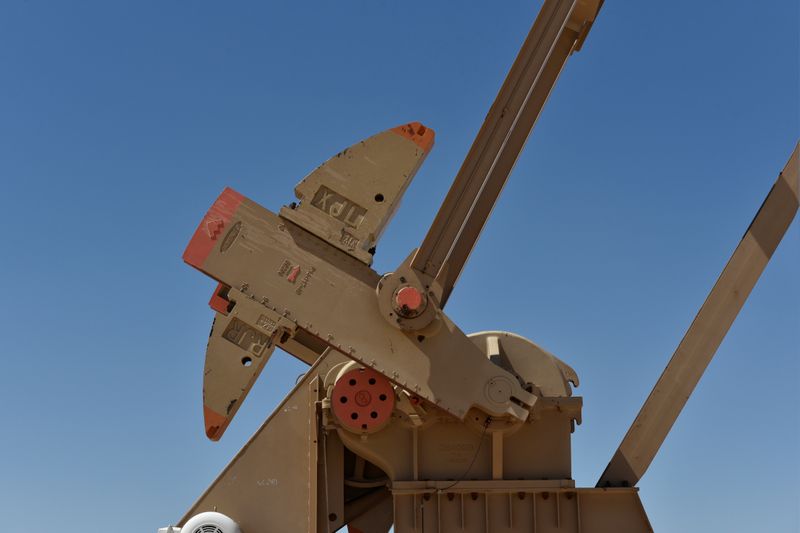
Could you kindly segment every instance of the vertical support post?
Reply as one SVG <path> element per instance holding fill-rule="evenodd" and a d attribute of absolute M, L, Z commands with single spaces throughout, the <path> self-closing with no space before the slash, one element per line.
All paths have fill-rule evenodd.
<path fill-rule="evenodd" d="M 503 433 L 498 431 L 492 433 L 492 479 L 497 480 L 503 479 Z"/>

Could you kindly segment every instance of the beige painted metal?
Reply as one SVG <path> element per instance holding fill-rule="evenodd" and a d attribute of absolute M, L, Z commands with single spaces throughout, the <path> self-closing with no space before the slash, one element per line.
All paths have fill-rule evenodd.
<path fill-rule="evenodd" d="M 339 352 L 328 350 L 314 365 L 189 510 L 180 521 L 179 526 L 196 514 L 207 511 L 217 511 L 234 518 L 246 533 L 266 531 L 288 531 L 304 533 L 335 531 L 347 523 L 380 524 L 386 521 L 385 511 L 391 498 L 387 491 L 375 490 L 352 494 L 345 503 L 344 449 L 336 434 L 321 431 L 318 418 L 322 377 L 348 359 Z M 364 529 L 377 532 L 381 529 Z"/>
<path fill-rule="evenodd" d="M 800 145 L 796 145 L 787 163 L 681 342 L 600 479 L 597 486 L 634 486 L 646 471 L 756 283 L 793 219 L 798 209 L 798 155 Z"/>
<path fill-rule="evenodd" d="M 500 533 L 651 533 L 652 529 L 639 499 L 637 489 L 606 489 L 565 487 L 552 484 L 509 481 L 473 481 L 464 483 L 460 489 L 449 489 L 441 482 L 397 483 L 393 489 L 395 504 L 395 533 L 431 532 L 436 533 Z"/>
<path fill-rule="evenodd" d="M 217 511 L 233 518 L 246 533 L 276 531 L 317 533 L 317 457 L 318 453 L 316 404 L 319 392 L 317 367 L 312 367 L 312 371 L 300 382 L 180 521 L 181 526 L 192 516 L 205 511 Z"/>
<path fill-rule="evenodd" d="M 376 433 L 358 434 L 339 426 L 329 413 L 330 403 L 322 403 L 322 431 L 336 431 L 347 448 L 380 468 L 392 493 L 394 529 L 396 533 L 441 532 L 587 532 L 606 533 L 652 531 L 635 489 L 577 489 L 571 477 L 570 436 L 576 420 L 580 420 L 580 398 L 574 398 L 569 383 L 578 379 L 573 370 L 555 357 L 528 340 L 508 333 L 492 331 L 471 335 L 471 340 L 496 364 L 505 366 L 540 397 L 534 406 L 532 415 L 523 423 L 488 419 L 475 412 L 474 418 L 463 422 L 425 402 L 420 403 L 414 412 L 421 420 L 413 421 L 408 410 L 396 413 L 390 426 Z M 335 381 L 336 369 L 328 374 L 325 385 L 329 392 Z M 407 394 L 398 389 L 398 397 Z"/>
<path fill-rule="evenodd" d="M 479 419 L 463 422 L 427 402 L 416 402 L 418 423 L 400 409 L 393 415 L 391 425 L 375 434 L 355 434 L 340 426 L 330 414 L 330 399 L 324 398 L 344 365 L 353 365 L 344 355 L 328 349 L 284 401 L 181 520 L 180 525 L 199 512 L 214 510 L 234 518 L 246 533 L 263 531 L 334 532 L 347 523 L 352 533 L 386 533 L 393 524 L 397 533 L 428 531 L 454 532 L 549 531 L 572 532 L 651 531 L 635 489 L 576 489 L 571 478 L 569 437 L 580 415 L 580 398 L 573 398 L 569 382 L 578 381 L 574 371 L 551 354 L 523 338 L 503 332 L 490 331 L 469 336 L 492 363 L 504 366 L 541 397 L 528 421 L 490 420 L 476 411 L 471 414 Z M 396 395 L 407 396 L 407 392 L 397 388 Z"/>
<path fill-rule="evenodd" d="M 602 4 L 601 0 L 546 0 L 421 248 L 394 272 L 381 276 L 369 267 L 376 242 L 433 142 L 433 131 L 415 122 L 377 134 L 337 154 L 301 181 L 294 192 L 301 201 L 274 214 L 228 188 L 200 224 L 183 258 L 221 283 L 211 301 L 217 312 L 206 356 L 204 400 L 207 435 L 219 438 L 277 345 L 312 366 L 300 382 L 181 520 L 210 509 L 237 520 L 246 533 L 330 533 L 348 525 L 351 533 L 386 533 L 393 524 L 397 533 L 513 532 L 604 533 L 652 531 L 634 486 L 648 466 L 797 210 L 797 148 L 601 480 L 612 487 L 576 488 L 572 478 L 571 435 L 581 420 L 582 399 L 572 395 L 579 377 L 567 364 L 528 340 L 506 332 L 490 331 L 467 336 L 441 311 L 569 54 L 580 48 Z M 354 366 L 371 367 L 391 381 L 396 399 L 391 416 L 370 432 L 343 425 L 333 413 L 333 389 L 339 376 Z M 398 291 L 406 287 L 418 289 L 422 306 L 412 312 L 397 301 Z"/>
<path fill-rule="evenodd" d="M 433 145 L 435 132 L 418 123 L 413 123 L 379 133 L 340 152 L 310 173 L 295 188 L 296 197 L 300 200 L 299 205 L 281 208 L 280 215 L 367 264 L 371 264 L 375 246 L 383 230 L 395 211 L 403 194 Z"/>
<path fill-rule="evenodd" d="M 366 265 L 255 203 L 238 195 L 239 204 L 223 220 L 219 205 L 235 194 L 228 189 L 203 221 L 213 221 L 217 236 L 203 261 L 186 260 L 218 281 L 237 290 L 269 315 L 279 315 L 286 321 L 337 350 L 387 376 L 390 380 L 439 406 L 457 417 L 464 417 L 473 405 L 495 416 L 507 415 L 524 420 L 535 397 L 526 391 L 503 369 L 491 364 L 447 316 L 440 313 L 440 326 L 436 334 L 425 338 L 403 332 L 391 326 L 377 311 L 375 292 L 379 276 Z M 507 379 L 510 389 L 505 397 L 489 396 L 486 385 L 495 378 Z M 203 222 L 194 239 L 205 238 Z M 454 365 L 454 354 L 458 354 L 459 365 Z"/>
<path fill-rule="evenodd" d="M 508 416 L 495 418 L 473 408 L 463 421 L 403 387 L 396 387 L 397 407 L 388 426 L 374 434 L 355 433 L 340 426 L 330 412 L 330 389 L 349 358 L 334 350 L 327 350 L 289 396 L 181 521 L 202 511 L 216 510 L 234 518 L 247 531 L 331 532 L 348 523 L 352 533 L 385 533 L 393 522 L 396 533 L 439 532 L 552 532 L 599 533 L 652 531 L 635 488 L 576 488 L 571 473 L 570 436 L 580 418 L 581 399 L 572 396 L 571 384 L 577 385 L 579 379 L 572 368 L 530 341 L 510 333 L 489 331 L 467 337 L 488 363 L 502 369 L 536 397 L 529 417 L 523 421 Z M 691 339 L 699 324 L 705 327 L 701 346 L 718 345 L 720 340 L 710 334 L 724 335 L 796 212 L 798 203 L 798 149 L 797 147 L 686 337 Z M 676 416 L 703 369 L 680 349 L 664 373 L 684 372 L 679 378 L 661 379 L 636 423 L 622 445 L 638 434 L 642 444 L 658 447 L 657 437 L 665 434 Z M 231 290 L 228 296 L 233 303 L 243 301 L 253 303 L 242 291 Z M 666 409 L 650 409 L 653 402 L 669 401 Z M 248 315 L 231 311 L 226 320 Z M 276 330 L 292 332 L 290 327 L 276 325 Z M 705 315 L 723 322 L 705 323 Z M 687 377 L 687 372 L 696 372 L 694 384 Z M 622 479 L 632 486 L 639 477 Z M 662 424 L 645 428 L 648 420 Z"/>
<path fill-rule="evenodd" d="M 436 279 L 441 289 L 440 307 L 444 306 L 479 235 L 494 206 L 501 191 L 569 55 L 581 46 L 602 4 L 601 0 L 546 0 L 503 84 L 439 211 L 424 240 L 413 259 L 410 266 L 432 280 Z"/>
<path fill-rule="evenodd" d="M 352 519 L 347 518 L 348 529 L 349 533 L 387 533 L 392 527 L 394 520 L 394 512 L 393 499 L 391 494 L 388 490 L 384 490 L 367 497 L 363 498 L 364 509 L 363 513 Z"/>
<path fill-rule="evenodd" d="M 328 404 L 323 405 L 323 423 L 326 430 L 335 430 L 347 448 L 376 466 L 392 481 L 482 479 L 571 480 L 570 438 L 576 423 L 581 421 L 582 398 L 573 397 L 569 381 L 578 379 L 571 368 L 529 340 L 503 332 L 490 331 L 471 335 L 470 339 L 481 351 L 485 360 L 499 364 L 491 349 L 499 344 L 508 371 L 529 390 L 535 391 L 537 398 L 530 416 L 523 422 L 509 417 L 492 418 L 473 408 L 464 422 L 444 411 L 434 404 L 421 400 L 409 391 L 397 390 L 399 408 L 392 419 L 392 423 L 377 433 L 356 433 L 340 427 Z M 337 374 L 330 372 L 325 381 L 326 390 L 332 389 Z M 409 397 L 416 406 L 415 410 L 403 409 L 404 397 Z M 493 435 L 502 433 L 502 439 Z"/>
<path fill-rule="evenodd" d="M 279 347 L 293 356 L 309 365 L 313 365 L 327 348 L 326 344 L 302 330 L 295 330 L 294 334 L 288 338 L 282 338 L 278 345 Z"/>
<path fill-rule="evenodd" d="M 547 0 L 537 18 L 433 226 L 448 235 L 448 226 L 464 223 L 459 232 L 470 245 L 450 247 L 461 259 L 458 268 L 447 268 L 448 278 L 439 281 L 430 294 L 440 298 L 411 323 L 414 327 L 403 327 L 408 320 L 383 312 L 390 324 L 412 331 L 424 320 L 416 339 L 429 338 L 428 347 L 447 319 L 434 310 L 443 306 L 472 247 L 568 55 L 583 41 L 599 8 L 599 1 Z M 433 144 L 434 132 L 416 122 L 371 136 L 334 156 L 302 180 L 294 190 L 301 204 L 281 208 L 281 216 L 369 265 L 378 237 L 394 212 L 405 190 Z M 288 322 L 280 331 L 276 325 L 281 317 L 277 308 L 257 309 L 229 298 L 235 315 L 247 315 L 250 319 L 217 317 L 207 351 L 204 387 L 204 416 L 207 436 L 215 440 L 221 437 L 270 355 L 278 335 L 290 338 L 298 326 Z M 479 375 L 471 392 L 485 410 L 496 415 L 503 410 L 521 419 L 528 415 L 515 402 L 530 406 L 531 398 L 516 387 L 500 403 L 475 392 L 487 386 L 487 377 Z M 237 220 L 216 220 L 215 232 L 227 231 L 215 249 L 221 254 L 244 243 L 253 229 Z M 472 404 L 469 398 L 454 402 L 451 397 L 455 391 L 439 390 L 439 403 L 461 417 Z M 372 364 L 396 381 L 407 369 L 393 364 L 384 370 Z M 430 233 L 412 261 L 423 261 L 432 240 Z M 409 372 L 416 388 L 426 378 L 424 368 Z M 303 264 L 289 264 L 289 278 L 295 283 Z M 238 283 L 217 275 L 223 286 L 249 287 L 250 281 Z M 304 290 L 316 268 L 311 262 L 301 280 Z M 379 305 L 389 306 L 390 293 L 379 297 Z M 261 299 L 275 296 L 265 291 Z M 358 348 L 349 343 L 347 353 Z M 423 389 L 420 395 L 433 400 Z M 436 240 L 441 251 L 442 236 Z M 285 258 L 278 272 L 287 264 Z M 235 356 L 237 350 L 246 352 Z"/>
<path fill-rule="evenodd" d="M 277 341 L 283 335 L 289 336 L 295 326 L 276 313 L 262 309 L 233 288 L 227 292 L 227 297 L 234 306 L 229 315 L 217 314 L 213 323 L 207 348 L 204 372 L 203 399 L 206 434 L 211 440 L 219 440 L 273 352 Z"/>
<path fill-rule="evenodd" d="M 535 376 L 535 380 L 527 383 L 532 387 L 533 392 L 542 397 L 567 397 L 572 395 L 570 384 L 575 387 L 579 386 L 579 379 L 575 370 L 558 358 L 527 339 L 509 332 L 497 331 L 487 331 L 468 335 L 474 344 L 480 348 L 494 364 L 507 370 L 519 378 L 524 380 L 523 376 Z"/>

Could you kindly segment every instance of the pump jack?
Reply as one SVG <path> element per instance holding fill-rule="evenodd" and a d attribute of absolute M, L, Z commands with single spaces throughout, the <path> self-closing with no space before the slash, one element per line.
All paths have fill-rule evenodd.
<path fill-rule="evenodd" d="M 231 189 L 225 189 L 202 220 L 184 254 L 184 261 L 219 282 L 209 304 L 216 312 L 206 354 L 203 395 L 206 436 L 219 440 L 277 346 L 311 366 L 302 379 L 211 485 L 170 532 L 201 533 L 333 532 L 347 526 L 351 533 L 472 532 L 652 532 L 636 488 L 793 219 L 798 207 L 798 150 L 797 146 L 596 486 L 577 488 L 572 478 L 570 437 L 581 417 L 582 399 L 572 394 L 579 381 L 573 368 L 532 342 L 508 332 L 490 331 L 467 335 L 443 312 L 451 292 L 567 58 L 580 50 L 602 5 L 602 0 L 546 0 L 424 240 L 395 271 L 381 275 L 370 268 L 377 241 L 434 142 L 434 130 L 416 122 L 386 130 L 340 152 L 305 177 L 294 190 L 298 201 L 273 213 Z"/>

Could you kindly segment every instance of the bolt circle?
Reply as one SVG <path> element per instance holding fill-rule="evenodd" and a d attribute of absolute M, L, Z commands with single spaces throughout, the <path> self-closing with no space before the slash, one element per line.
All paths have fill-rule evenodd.
<path fill-rule="evenodd" d="M 390 381 L 380 373 L 369 368 L 356 368 L 338 376 L 331 393 L 331 408 L 339 423 L 348 430 L 358 433 L 371 433 L 384 427 L 391 419 L 395 401 L 394 389 Z"/>

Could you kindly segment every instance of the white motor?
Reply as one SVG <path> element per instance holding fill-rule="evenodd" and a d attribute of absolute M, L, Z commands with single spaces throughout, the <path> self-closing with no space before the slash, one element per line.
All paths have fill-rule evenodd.
<path fill-rule="evenodd" d="M 241 527 L 230 518 L 220 513 L 214 512 L 204 512 L 193 517 L 181 528 L 173 528 L 171 527 L 159 529 L 159 533 L 242 533 Z"/>

